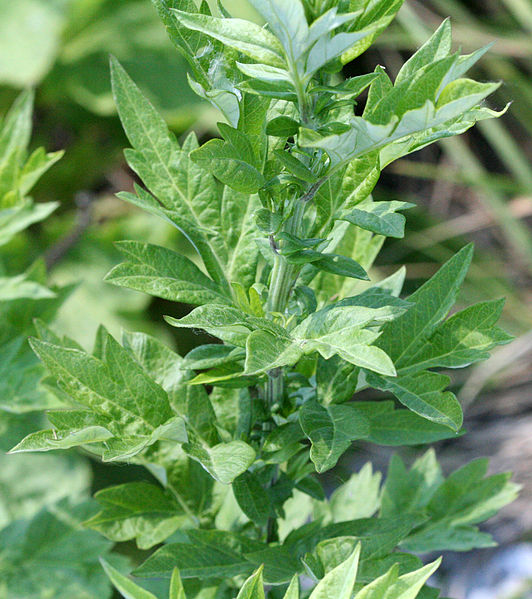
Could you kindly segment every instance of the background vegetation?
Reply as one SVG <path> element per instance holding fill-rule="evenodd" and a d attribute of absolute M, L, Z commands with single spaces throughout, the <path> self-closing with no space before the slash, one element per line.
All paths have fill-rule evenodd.
<path fill-rule="evenodd" d="M 461 399 L 468 407 L 466 415 L 470 436 L 440 452 L 450 469 L 467 458 L 490 454 L 494 472 L 512 468 L 525 488 L 519 501 L 508 508 L 494 525 L 496 535 L 506 547 L 524 542 L 532 529 L 532 449 L 530 445 L 532 368 L 532 4 L 527 0 L 408 0 L 399 17 L 374 48 L 349 67 L 349 76 L 369 72 L 378 61 L 394 76 L 405 59 L 447 15 L 452 17 L 456 42 L 467 52 L 494 40 L 495 45 L 474 73 L 475 79 L 506 81 L 491 102 L 498 108 L 513 100 L 511 111 L 502 119 L 486 121 L 464 137 L 444 141 L 396 163 L 385 173 L 375 199 L 398 199 L 416 203 L 419 207 L 409 213 L 406 240 L 388 242 L 379 259 L 383 272 L 395 270 L 393 264 L 408 264 L 408 288 L 413 289 L 470 239 L 476 241 L 476 258 L 461 299 L 464 305 L 487 298 L 508 297 L 501 325 L 519 338 L 515 343 L 496 352 L 490 361 L 454 380 Z M 187 243 L 168 227 L 114 198 L 115 191 L 132 188 L 134 180 L 123 161 L 122 149 L 127 145 L 117 118 L 110 93 L 107 56 L 112 52 L 160 109 L 179 136 L 193 127 L 203 139 L 210 137 L 217 115 L 188 89 L 183 62 L 172 47 L 149 0 L 0 0 L 0 113 L 4 113 L 22 88 L 36 87 L 34 134 L 30 147 L 44 146 L 48 151 L 65 150 L 65 155 L 31 192 L 37 203 L 59 202 L 59 207 L 47 220 L 34 225 L 0 248 L 5 277 L 22 272 L 44 257 L 53 285 L 78 284 L 55 319 L 54 329 L 89 347 L 99 322 L 116 334 L 122 329 L 156 332 L 183 352 L 194 346 L 199 338 L 170 331 L 160 317 L 169 310 L 163 301 L 110 286 L 101 279 L 120 258 L 112 245 L 116 239 L 130 238 L 183 247 Z M 85 497 L 101 487 L 142 476 L 133 468 L 102 466 L 73 453 L 59 457 L 31 456 L 34 469 L 42 474 L 32 489 L 4 490 L 0 499 L 0 528 L 16 518 L 33 516 L 43 505 L 51 505 L 67 496 Z M 15 413 L 0 412 L 0 446 L 6 450 L 25 433 L 39 426 L 33 414 L 22 409 Z M 461 561 L 449 574 L 449 594 L 459 598 L 474 586 L 484 585 L 486 575 L 473 556 L 468 564 Z M 21 455 L 10 469 L 0 455 L 0 488 L 5 489 L 27 464 Z M 369 449 L 344 459 L 332 476 L 345 479 L 357 464 L 367 461 Z M 228 0 L 225 4 L 234 14 L 251 13 L 243 0 Z M 137 560 L 133 546 L 123 544 L 122 552 Z M 386 463 L 388 455 L 375 455 L 377 465 Z M 513 592 L 527 596 L 526 586 Z M 104 550 L 94 538 L 94 550 Z M 495 591 L 495 583 L 485 583 Z"/>

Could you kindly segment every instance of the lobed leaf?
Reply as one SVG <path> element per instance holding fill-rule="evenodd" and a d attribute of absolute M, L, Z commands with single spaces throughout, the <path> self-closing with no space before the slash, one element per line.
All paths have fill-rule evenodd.
<path fill-rule="evenodd" d="M 195 305 L 201 305 L 209 303 L 216 303 L 229 304 L 231 300 L 227 297 L 219 286 L 202 272 L 196 265 L 187 258 L 166 248 L 145 243 L 130 241 L 117 242 L 118 249 L 125 255 L 128 260 L 112 269 L 106 276 L 105 280 L 114 284 L 173 301 Z"/>

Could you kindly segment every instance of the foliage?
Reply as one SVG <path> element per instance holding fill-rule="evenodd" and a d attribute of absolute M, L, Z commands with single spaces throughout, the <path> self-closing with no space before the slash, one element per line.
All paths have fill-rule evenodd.
<path fill-rule="evenodd" d="M 487 358 L 491 349 L 512 339 L 496 326 L 503 302 L 479 303 L 449 316 L 472 259 L 472 247 L 464 247 L 415 293 L 403 298 L 404 270 L 376 282 L 371 269 L 385 238 L 404 235 L 406 202 L 374 202 L 371 194 L 385 165 L 436 141 L 462 133 L 479 121 L 502 115 L 483 105 L 499 85 L 464 78 L 485 49 L 463 57 L 451 51 L 451 27 L 447 20 L 404 66 L 393 83 L 383 69 L 341 83 L 341 67 L 364 52 L 394 17 L 402 1 L 312 1 L 252 0 L 267 24 L 266 28 L 189 1 L 153 0 L 173 41 L 189 63 L 191 88 L 223 113 L 219 137 L 201 145 L 192 133 L 181 144 L 116 59 L 111 60 L 112 83 L 118 111 L 132 148 L 126 151 L 127 162 L 145 185 L 120 197 L 173 225 L 186 236 L 197 253 L 192 259 L 167 248 L 128 240 L 119 246 L 127 261 L 110 271 L 107 281 L 192 307 L 184 317 L 167 316 L 167 322 L 178 329 L 200 329 L 222 342 L 200 346 L 182 358 L 154 336 L 124 333 L 120 342 L 101 327 L 91 353 L 39 323 L 31 345 L 50 375 L 49 386 L 59 404 L 47 413 L 51 428 L 29 434 L 11 450 L 15 453 L 80 448 L 104 461 L 144 465 L 157 481 L 122 484 L 96 494 L 102 510 L 84 522 L 113 541 L 135 540 L 142 550 L 164 543 L 134 571 L 141 578 L 170 578 L 170 597 L 215 593 L 220 596 L 264 597 L 264 582 L 291 599 L 300 596 L 296 577 L 305 573 L 317 583 L 309 597 L 410 598 L 438 595 L 424 585 L 440 562 L 423 567 L 416 553 L 488 547 L 492 539 L 475 527 L 515 497 L 516 488 L 505 474 L 486 477 L 486 462 L 472 462 L 445 479 L 431 452 L 407 470 L 399 458 L 393 458 L 384 485 L 368 465 L 327 499 L 317 474 L 329 471 L 356 440 L 391 446 L 427 444 L 462 434 L 462 409 L 441 369 L 456 369 Z M 104 562 L 109 578 L 125 598 L 155 596 Z M 371 387 L 392 397 L 363 400 L 359 393 Z M 363 112 L 358 110 L 357 99 L 368 92 Z"/>
<path fill-rule="evenodd" d="M 81 523 L 96 510 L 94 503 L 89 499 L 90 471 L 84 460 L 76 456 L 2 456 L 0 462 L 0 594 L 11 599 L 44 599 L 51 596 L 65 598 L 74 596 L 86 599 L 100 599 L 110 596 L 110 586 L 98 565 L 98 556 L 110 552 L 112 544 L 93 531 L 85 530 Z M 0 335 L 0 362 L 2 399 L 0 405 L 0 445 L 4 451 L 11 447 L 15 438 L 42 424 L 30 415 L 36 411 L 62 405 L 44 382 L 44 369 L 27 343 L 27 336 L 45 328 L 44 320 L 51 321 L 70 289 L 48 285 L 44 263 L 38 262 L 22 274 L 9 274 L 9 264 L 0 253 L 1 280 L 0 309 L 2 324 Z M 3 120 L 0 132 L 0 237 L 3 247 L 27 227 L 44 219 L 56 208 L 56 204 L 35 204 L 28 194 L 40 176 L 61 157 L 61 153 L 46 154 L 42 147 L 29 155 L 28 148 L 31 133 L 33 97 L 31 93 L 22 93 Z"/>

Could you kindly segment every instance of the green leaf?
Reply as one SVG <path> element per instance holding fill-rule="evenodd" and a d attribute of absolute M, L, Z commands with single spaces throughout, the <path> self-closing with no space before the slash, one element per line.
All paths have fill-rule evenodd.
<path fill-rule="evenodd" d="M 413 207 L 411 203 L 394 201 L 388 202 L 373 202 L 371 201 L 360 204 L 353 210 L 341 217 L 340 219 L 377 234 L 389 237 L 401 238 L 404 237 L 405 217 L 397 212 L 403 210 Z"/>
<path fill-rule="evenodd" d="M 41 203 L 33 205 L 31 201 L 26 201 L 5 209 L 0 209 L 0 247 L 9 242 L 16 234 L 24 230 L 33 224 L 41 221 L 47 218 L 58 207 L 58 203 L 54 202 L 46 203 Z"/>
<path fill-rule="evenodd" d="M 287 116 L 279 116 L 269 122 L 266 128 L 266 133 L 271 136 L 286 138 L 291 137 L 297 134 L 299 130 L 300 124 L 299 122 Z"/>
<path fill-rule="evenodd" d="M 194 14 L 187 13 L 173 8 L 172 13 L 176 16 L 180 23 L 189 29 L 203 33 L 221 42 L 225 45 L 244 54 L 257 62 L 276 67 L 284 67 L 282 47 L 276 37 L 263 28 L 249 21 L 238 19 L 223 19 L 206 15 Z"/>
<path fill-rule="evenodd" d="M 385 378 L 370 374 L 368 376 L 368 382 L 373 386 L 381 390 L 393 393 L 402 404 L 417 414 L 434 422 L 447 426 L 456 432 L 461 428 L 463 421 L 463 414 L 461 406 L 453 393 L 444 391 L 450 383 L 449 377 L 431 372 L 421 372 L 412 376 L 404 375 L 394 378 L 389 377 Z"/>
<path fill-rule="evenodd" d="M 15 330 L 9 334 L 10 339 L 5 343 L 0 344 L 0 409 L 12 413 L 24 413 L 60 407 L 62 403 L 41 383 L 44 371 L 39 361 L 29 346 L 25 337 L 18 335 Z"/>
<path fill-rule="evenodd" d="M 352 364 L 336 356 L 326 360 L 320 356 L 318 362 L 316 374 L 317 392 L 317 396 L 322 404 L 341 403 L 350 400 L 356 391 L 360 370 Z"/>
<path fill-rule="evenodd" d="M 301 55 L 305 48 L 305 44 L 309 31 L 307 21 L 301 0 L 294 0 L 288 4 L 282 0 L 250 0 L 251 4 L 261 15 L 280 41 L 291 62 L 295 62 Z"/>
<path fill-rule="evenodd" d="M 410 470 L 407 470 L 403 461 L 398 455 L 393 455 L 390 460 L 386 479 L 382 494 L 381 517 L 392 517 L 396 514 L 420 511 L 424 509 L 429 502 L 435 491 L 443 482 L 444 478 L 434 450 L 430 449 L 421 457 L 415 461 Z"/>
<path fill-rule="evenodd" d="M 238 592 L 237 599 L 264 599 L 265 595 L 264 592 L 263 571 L 262 567 L 246 580 Z"/>
<path fill-rule="evenodd" d="M 300 595 L 299 588 L 299 579 L 297 575 L 294 576 L 291 580 L 289 585 L 282 599 L 299 599 Z"/>
<path fill-rule="evenodd" d="M 185 412 L 187 401 L 190 391 L 188 382 L 193 374 L 187 368 L 182 358 L 159 340 L 143 333 L 124 333 L 122 343 L 149 376 L 166 391 L 170 404 L 175 412 L 181 414 Z"/>
<path fill-rule="evenodd" d="M 465 79 L 449 82 L 438 97 L 438 91 L 447 74 L 457 62 L 458 56 L 430 64 L 413 82 L 408 80 L 396 87 L 387 87 L 388 93 L 384 98 L 370 92 L 370 98 L 363 117 L 351 117 L 349 131 L 321 137 L 313 131 L 301 130 L 300 143 L 307 147 L 320 148 L 327 152 L 336 169 L 354 159 L 380 150 L 382 166 L 440 138 L 460 133 L 473 126 L 476 117 L 468 113 L 498 88 L 499 84 L 481 84 Z M 380 88 L 382 84 L 382 77 L 371 85 Z"/>
<path fill-rule="evenodd" d="M 256 281 L 259 250 L 256 243 L 257 231 L 254 215 L 260 206 L 260 201 L 257 195 L 250 196 L 243 193 L 236 192 L 227 186 L 223 193 L 221 219 L 226 251 L 225 268 L 227 279 L 232 283 L 240 283 L 245 289 L 249 289 Z"/>
<path fill-rule="evenodd" d="M 466 551 L 478 547 L 491 546 L 493 542 L 490 535 L 480 533 L 474 525 L 491 517 L 502 507 L 514 499 L 519 488 L 510 481 L 510 474 L 499 474 L 486 477 L 488 464 L 484 459 L 474 461 L 462 467 L 444 479 L 433 452 L 429 452 L 415 462 L 410 470 L 406 469 L 401 459 L 396 456 L 391 460 L 386 482 L 383 489 L 382 515 L 386 517 L 423 510 L 430 518 L 417 528 L 412 533 L 404 542 L 405 549 L 420 553 L 444 550 Z"/>
<path fill-rule="evenodd" d="M 292 174 L 303 181 L 310 183 L 315 183 L 317 179 L 316 175 L 302 162 L 297 157 L 290 153 L 283 150 L 275 150 L 274 153 L 277 158 L 286 169 Z"/>
<path fill-rule="evenodd" d="M 300 423 L 303 430 L 312 443 L 310 455 L 311 459 L 320 473 L 328 470 L 335 466 L 339 458 L 348 448 L 354 440 L 367 438 L 369 434 L 369 424 L 366 418 L 349 405 L 332 405 L 326 408 L 315 402 L 307 402 L 302 408 L 300 414 Z"/>
<path fill-rule="evenodd" d="M 103 559 L 100 559 L 102 566 L 113 585 L 120 593 L 124 599 L 156 599 L 155 595 L 147 591 L 122 574 Z"/>
<path fill-rule="evenodd" d="M 171 250 L 158 246 L 132 241 L 117 242 L 117 247 L 129 260 L 117 266 L 108 273 L 105 280 L 114 284 L 150 294 L 154 296 L 173 301 L 195 305 L 201 305 L 209 303 L 216 303 L 229 304 L 230 300 L 216 283 L 199 270 L 200 269 L 187 258 Z"/>
<path fill-rule="evenodd" d="M 310 316 L 294 329 L 291 336 L 301 340 L 301 346 L 306 354 L 317 350 L 326 360 L 336 354 L 352 364 L 391 376 L 395 376 L 395 369 L 389 357 L 377 347 L 370 345 L 378 338 L 378 333 L 362 327 L 370 324 L 377 315 L 377 311 L 359 306 L 343 306 L 322 310 Z"/>
<path fill-rule="evenodd" d="M 389 355 L 398 369 L 408 362 L 411 358 L 432 334 L 454 305 L 458 291 L 467 273 L 473 254 L 473 247 L 470 245 L 461 250 L 442 267 L 437 274 L 433 277 L 408 298 L 413 305 L 406 313 L 385 326 L 377 345 Z"/>
<path fill-rule="evenodd" d="M 245 357 L 245 353 L 242 349 L 233 347 L 229 345 L 211 344 L 207 344 L 195 348 L 188 353 L 183 360 L 182 365 L 183 368 L 193 370 L 203 370 L 223 365 Z"/>
<path fill-rule="evenodd" d="M 396 81 L 396 85 L 412 78 L 417 72 L 433 62 L 449 56 L 452 46 L 452 33 L 450 20 L 446 19 L 429 39 L 409 60 L 405 62 L 398 75 Z"/>
<path fill-rule="evenodd" d="M 149 190 L 158 200 L 140 188 L 136 188 L 137 194 L 120 194 L 122 198 L 135 204 L 152 213 L 162 217 L 176 226 L 186 235 L 200 255 L 208 272 L 216 282 L 229 291 L 221 259 L 224 253 L 222 243 L 216 230 L 219 226 L 220 202 L 215 180 L 211 175 L 192 162 L 189 157 L 190 152 L 198 147 L 195 136 L 189 136 L 181 148 L 164 121 L 115 59 L 111 59 L 111 75 L 115 100 L 124 129 L 134 149 L 125 153 L 131 167 L 140 177 Z"/>
<path fill-rule="evenodd" d="M 368 462 L 359 472 L 354 474 L 344 483 L 337 488 L 330 497 L 329 504 L 330 511 L 333 522 L 339 522 L 364 518 L 368 518 L 374 515 L 380 505 L 380 489 L 381 475 L 379 472 L 373 473 L 372 464 Z"/>
<path fill-rule="evenodd" d="M 424 584 L 437 569 L 441 562 L 441 558 L 436 561 L 429 564 L 418 570 L 399 576 L 398 575 L 398 567 L 394 566 L 384 575 L 365 587 L 355 595 L 355 599 L 379 599 L 384 596 L 391 599 L 415 599 L 420 591 Z"/>
<path fill-rule="evenodd" d="M 29 193 L 40 178 L 45 173 L 57 162 L 63 157 L 64 153 L 63 151 L 48 153 L 42 148 L 37 148 L 29 157 L 24 165 L 20 174 L 20 193 L 24 196 Z"/>
<path fill-rule="evenodd" d="M 309 599 L 350 599 L 352 595 L 356 580 L 361 547 L 359 543 L 349 558 L 326 575 L 318 584 L 312 592 Z"/>
<path fill-rule="evenodd" d="M 283 338 L 266 331 L 255 331 L 249 335 L 246 344 L 246 360 L 244 372 L 248 375 L 259 374 L 271 370 L 285 366 L 293 365 L 299 361 L 303 354 L 302 349 L 289 338 Z"/>
<path fill-rule="evenodd" d="M 414 516 L 409 514 L 393 518 L 368 518 L 335 523 L 322 526 L 317 522 L 311 522 L 291 532 L 285 540 L 283 545 L 295 555 L 302 557 L 306 554 L 313 551 L 319 543 L 327 539 L 335 539 L 339 537 L 352 537 L 361 542 L 361 562 L 369 560 L 382 558 L 390 554 L 399 543 L 408 536 L 410 532 L 420 521 L 419 513 Z"/>
<path fill-rule="evenodd" d="M 10 453 L 16 453 L 57 450 L 60 449 L 68 449 L 93 443 L 101 443 L 113 438 L 113 434 L 105 428 L 100 426 L 88 426 L 88 427 L 77 429 L 70 429 L 66 431 L 56 430 L 45 430 L 33 433 L 29 435 L 18 444 L 11 449 Z"/>
<path fill-rule="evenodd" d="M 13 300 L 23 298 L 27 298 L 36 300 L 41 299 L 47 299 L 56 297 L 55 293 L 46 287 L 34 281 L 27 279 L 26 275 L 22 274 L 14 277 L 0 277 L 0 302 Z"/>
<path fill-rule="evenodd" d="M 293 577 L 295 573 L 301 570 L 301 566 L 291 553 L 283 547 L 274 545 L 270 545 L 265 548 L 257 551 L 250 552 L 245 554 L 246 558 L 255 565 L 264 565 L 264 579 L 266 584 L 276 585 L 286 583 Z"/>
<path fill-rule="evenodd" d="M 235 308 L 218 306 L 215 305 L 211 306 L 197 308 L 183 318 L 177 319 L 170 317 L 165 317 L 165 320 L 171 325 L 180 328 L 191 328 L 196 329 L 200 328 L 228 343 L 240 346 L 245 346 L 247 338 L 252 328 L 249 318 L 246 314 Z"/>
<path fill-rule="evenodd" d="M 270 498 L 261 483 L 257 475 L 249 471 L 242 474 L 234 480 L 232 487 L 233 492 L 238 504 L 242 510 L 251 521 L 259 525 L 264 525 L 274 513 L 273 507 Z"/>
<path fill-rule="evenodd" d="M 187 517 L 171 495 L 155 485 L 142 482 L 135 482 L 107 488 L 95 494 L 95 498 L 101 506 L 101 511 L 83 524 L 88 527 L 98 531 L 114 542 L 123 542 L 133 539 L 137 539 L 137 544 L 140 549 L 149 549 L 165 540 L 187 521 Z"/>
<path fill-rule="evenodd" d="M 186 599 L 186 595 L 184 589 L 180 574 L 178 569 L 174 568 L 170 582 L 169 599 Z"/>
<path fill-rule="evenodd" d="M 309 53 L 306 66 L 306 77 L 309 78 L 321 68 L 325 66 L 332 61 L 340 57 L 359 42 L 373 33 L 372 27 L 368 29 L 351 33 L 339 33 L 331 38 L 327 37 L 320 38 L 312 48 Z"/>
<path fill-rule="evenodd" d="M 110 585 L 98 562 L 99 557 L 105 557 L 111 550 L 111 543 L 93 531 L 83 530 L 81 522 L 91 515 L 93 508 L 90 503 L 73 504 L 63 501 L 58 504 L 42 510 L 30 520 L 18 520 L 0 531 L 0 560 L 9 566 L 0 572 L 0 586 L 11 599 L 43 599 L 50 596 L 59 599 L 70 599 L 75 596 L 84 599 L 101 599 L 110 597 Z"/>
<path fill-rule="evenodd" d="M 242 575 L 246 576 L 250 575 L 255 565 L 246 559 L 245 554 L 260 550 L 265 547 L 262 543 L 230 532 L 215 530 L 188 530 L 184 533 L 189 542 L 171 543 L 159 549 L 135 570 L 134 574 L 143 577 L 170 577 L 174 567 L 178 567 L 182 578 L 198 578 L 202 579 L 229 578 Z"/>
<path fill-rule="evenodd" d="M 456 433 L 446 426 L 429 421 L 408 410 L 400 409 L 383 415 L 377 415 L 370 420 L 370 432 L 368 440 L 373 443 L 386 446 L 417 445 L 429 444 L 446 439 L 456 438 Z"/>
<path fill-rule="evenodd" d="M 422 369 L 438 367 L 447 368 L 461 368 L 489 357 L 489 351 L 498 345 L 509 343 L 513 338 L 495 325 L 500 317 L 504 304 L 504 300 L 495 300 L 477 304 L 455 314 L 438 326 L 434 332 L 423 344 L 416 353 L 412 355 L 401 370 L 405 373 Z"/>
<path fill-rule="evenodd" d="M 217 444 L 213 447 L 209 447 L 204 444 L 194 443 L 189 443 L 182 446 L 190 457 L 196 460 L 218 481 L 223 484 L 230 484 L 253 464 L 256 454 L 253 448 L 243 441 L 231 441 L 233 442 Z"/>
<path fill-rule="evenodd" d="M 214 138 L 190 154 L 190 159 L 204 169 L 210 172 L 223 183 L 237 191 L 245 193 L 256 193 L 265 183 L 263 176 L 253 165 L 248 163 L 250 156 L 243 154 L 231 144 Z"/>
<path fill-rule="evenodd" d="M 367 327 L 383 320 L 389 320 L 395 313 L 404 311 L 403 306 L 399 307 L 380 306 L 376 308 L 364 305 L 364 299 L 361 305 L 357 305 L 357 298 L 351 298 L 312 314 L 295 327 L 289 336 L 282 330 L 256 331 L 247 337 L 246 374 L 256 374 L 284 366 L 295 364 L 303 354 L 318 352 L 327 360 L 336 355 L 353 364 L 387 375 L 394 376 L 396 371 L 389 357 L 380 349 L 371 344 L 378 338 L 379 333 Z"/>
<path fill-rule="evenodd" d="M 88 495 L 91 483 L 91 474 L 89 464 L 79 456 L 69 455 L 0 455 L 0 483 L 2 490 L 0 501 L 0 529 L 16 520 L 32 518 L 43 507 L 52 505 L 65 498 L 78 499 L 85 499 Z M 2 414 L 1 421 L 16 437 L 20 434 L 6 416 Z M 10 444 L 10 440 L 2 429 L 2 443 Z M 25 415 L 23 422 L 31 428 L 32 424 Z"/>
<path fill-rule="evenodd" d="M 272 86 L 279 85 L 296 95 L 296 91 L 289 73 L 287 70 L 263 64 L 250 64 L 237 62 L 237 65 L 240 71 L 245 75 L 253 79 L 248 83 L 253 83 L 253 80 L 272 85 Z"/>
<path fill-rule="evenodd" d="M 2 128 L 0 132 L 0 158 L 3 167 L 12 154 L 16 154 L 19 159 L 23 157 L 29 143 L 32 129 L 32 117 L 34 101 L 34 93 L 28 90 L 21 93 L 14 102 L 2 122 Z"/>
<path fill-rule="evenodd" d="M 103 457 L 108 460 L 126 460 L 158 441 L 183 442 L 187 439 L 182 418 L 173 416 L 166 391 L 150 378 L 129 352 L 104 331 L 101 335 L 100 359 L 77 349 L 73 349 L 34 339 L 31 346 L 76 405 L 84 405 L 89 411 L 74 410 L 61 414 L 55 413 L 60 432 L 29 438 L 17 447 L 17 451 L 23 450 L 26 442 L 34 450 L 34 441 L 38 440 L 42 449 L 50 449 L 54 442 L 54 436 L 65 437 L 68 445 L 79 440 L 79 444 L 87 443 L 88 432 L 81 432 L 89 426 L 93 434 L 102 434 L 101 427 L 110 432 L 113 438 L 106 441 Z"/>
<path fill-rule="evenodd" d="M 314 267 L 326 272 L 340 276 L 363 280 L 369 280 L 369 277 L 365 270 L 361 265 L 351 258 L 345 256 L 332 254 L 322 254 L 322 256 L 316 260 L 312 261 Z"/>
<path fill-rule="evenodd" d="M 316 86 L 311 89 L 312 93 L 326 92 L 335 96 L 353 98 L 358 96 L 379 77 L 378 72 L 350 78 L 336 86 Z"/>

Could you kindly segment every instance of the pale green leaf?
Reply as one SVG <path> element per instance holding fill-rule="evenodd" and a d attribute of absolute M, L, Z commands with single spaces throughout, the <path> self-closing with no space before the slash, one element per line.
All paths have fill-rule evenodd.
<path fill-rule="evenodd" d="M 2 60 L 0 64 L 0 82 L 10 87 L 25 88 L 38 84 L 52 66 L 60 49 L 61 37 L 66 19 L 66 13 L 59 2 L 45 2 L 38 0 L 23 0 L 13 3 L 8 0 L 0 0 L 0 11 L 2 18 L 0 25 L 0 38 L 2 42 L 0 49 L 0 53 L 7 58 Z"/>
<path fill-rule="evenodd" d="M 56 210 L 59 204 L 55 202 L 34 204 L 30 201 L 26 201 L 15 206 L 0 210 L 0 247 L 9 242 L 16 234 L 24 230 L 31 225 L 47 218 L 50 214 Z"/>
<path fill-rule="evenodd" d="M 190 457 L 196 460 L 218 481 L 223 484 L 230 484 L 240 475 L 247 470 L 255 460 L 256 454 L 253 448 L 243 441 L 233 441 L 228 443 L 222 443 L 209 448 L 206 444 L 193 443 L 189 443 L 183 446 L 184 449 Z"/>
<path fill-rule="evenodd" d="M 0 277 L 0 301 L 10 301 L 15 299 L 24 298 L 35 299 L 33 300 L 52 298 L 57 295 L 46 287 L 34 281 L 27 279 L 26 275 L 19 275 L 12 277 Z"/>
<path fill-rule="evenodd" d="M 155 595 L 152 594 L 136 584 L 130 579 L 122 574 L 103 559 L 100 559 L 102 566 L 113 585 L 120 593 L 124 599 L 156 599 Z"/>
<path fill-rule="evenodd" d="M 395 376 L 395 369 L 389 357 L 378 347 L 371 345 L 377 339 L 379 334 L 363 327 L 378 319 L 378 310 L 361 306 L 351 306 L 347 305 L 323 310 L 312 315 L 295 328 L 292 334 L 293 338 L 300 340 L 301 346 L 305 353 L 317 351 L 327 360 L 335 354 L 355 365 L 391 376 Z"/>
<path fill-rule="evenodd" d="M 184 589 L 180 574 L 178 569 L 174 568 L 170 582 L 169 599 L 186 599 L 186 595 Z"/>
<path fill-rule="evenodd" d="M 261 567 L 251 576 L 246 580 L 238 592 L 237 599 L 265 599 L 263 577 L 263 568 Z"/>
<path fill-rule="evenodd" d="M 282 47 L 277 38 L 266 30 L 251 22 L 240 19 L 223 19 L 207 15 L 191 14 L 173 8 L 173 13 L 182 24 L 189 29 L 203 33 L 242 53 L 258 62 L 277 67 L 284 67 L 283 52 Z"/>
<path fill-rule="evenodd" d="M 266 371 L 285 366 L 293 365 L 299 361 L 303 354 L 302 350 L 294 341 L 289 338 L 282 338 L 265 331 L 255 331 L 249 335 L 246 344 L 246 351 L 245 374 L 250 375 L 259 374 Z"/>
<path fill-rule="evenodd" d="M 107 488 L 96 493 L 95 498 L 101 506 L 101 511 L 85 522 L 85 526 L 96 530 L 114 542 L 124 542 L 135 538 L 140 549 L 148 549 L 164 541 L 180 527 L 187 522 L 187 518 L 182 509 L 170 494 L 154 484 L 142 482 L 134 482 Z"/>
<path fill-rule="evenodd" d="M 351 599 L 356 580 L 361 548 L 359 543 L 350 557 L 344 562 L 330 572 L 319 582 L 310 595 L 310 599 Z"/>
<path fill-rule="evenodd" d="M 89 464 L 78 455 L 54 455 L 0 455 L 0 483 L 2 490 L 0 497 L 0 529 L 15 520 L 31 518 L 44 507 L 54 504 L 67 497 L 85 499 L 90 491 L 91 475 Z M 1 421 L 14 432 L 15 438 L 19 433 L 3 414 Z M 10 443 L 8 436 L 2 431 L 2 442 Z M 24 416 L 24 422 L 28 425 L 28 418 Z"/>
<path fill-rule="evenodd" d="M 380 599 L 384 597 L 391 599 L 415 599 L 425 583 L 437 569 L 441 562 L 441 558 L 436 561 L 427 565 L 420 569 L 398 577 L 398 567 L 394 566 L 384 575 L 362 589 L 355 595 L 355 599 Z"/>
<path fill-rule="evenodd" d="M 432 62 L 445 58 L 450 54 L 452 43 L 452 33 L 450 20 L 446 19 L 437 30 L 423 46 L 407 61 L 404 64 L 396 78 L 396 86 L 411 78 L 421 69 L 425 67 Z"/>
<path fill-rule="evenodd" d="M 38 148 L 30 155 L 20 173 L 20 193 L 24 196 L 29 193 L 35 184 L 41 177 L 45 173 L 57 162 L 62 158 L 65 152 L 61 151 L 46 154 L 44 148 Z"/>
<path fill-rule="evenodd" d="M 29 435 L 13 448 L 9 453 L 39 452 L 63 449 L 67 449 L 94 443 L 101 443 L 106 441 L 114 436 L 105 427 L 96 426 L 83 428 L 78 430 L 72 429 L 66 431 L 53 429 L 36 432 Z"/>
<path fill-rule="evenodd" d="M 339 33 L 331 38 L 323 37 L 318 40 L 309 53 L 306 66 L 306 75 L 308 79 L 321 68 L 325 66 L 333 60 L 341 56 L 363 39 L 371 35 L 375 31 L 371 28 L 351 33 Z"/>
<path fill-rule="evenodd" d="M 301 55 L 305 49 L 309 29 L 303 6 L 300 0 L 293 0 L 288 3 L 283 0 L 250 0 L 251 4 L 262 16 L 269 27 L 275 34 L 280 41 L 290 61 L 295 62 Z"/>
<path fill-rule="evenodd" d="M 380 490 L 381 474 L 373 471 L 371 463 L 367 463 L 359 472 L 354 474 L 334 491 L 329 501 L 330 511 L 334 522 L 338 522 L 363 518 L 368 518 L 374 515 L 380 505 Z"/>

